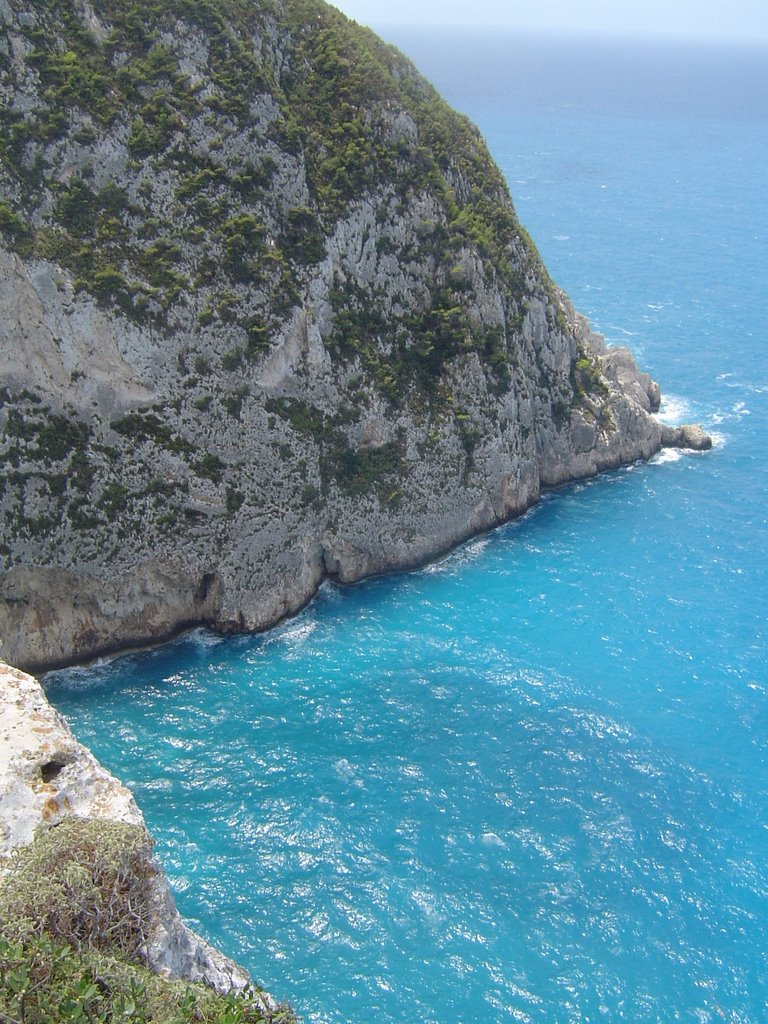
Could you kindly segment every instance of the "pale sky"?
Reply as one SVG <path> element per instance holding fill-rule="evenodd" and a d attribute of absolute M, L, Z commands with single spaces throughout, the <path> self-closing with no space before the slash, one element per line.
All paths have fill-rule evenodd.
<path fill-rule="evenodd" d="M 501 27 L 522 30 L 538 30 L 619 35 L 642 35 L 768 41 L 768 0 L 332 0 L 333 4 L 353 19 L 374 28 L 390 25 Z"/>

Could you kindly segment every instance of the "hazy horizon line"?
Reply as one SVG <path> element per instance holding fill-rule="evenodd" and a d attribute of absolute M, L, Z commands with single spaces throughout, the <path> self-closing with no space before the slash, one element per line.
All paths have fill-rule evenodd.
<path fill-rule="evenodd" d="M 548 37 L 561 40 L 576 39 L 583 41 L 649 42 L 678 44 L 734 46 L 762 49 L 768 48 L 768 35 L 762 36 L 736 34 L 665 32 L 649 30 L 605 29 L 553 26 L 517 26 L 506 23 L 495 24 L 491 23 L 473 24 L 454 22 L 432 23 L 408 21 L 362 21 L 347 15 L 351 20 L 368 27 L 379 34 L 386 30 L 455 33 L 459 32 L 480 35 L 499 35 Z"/>

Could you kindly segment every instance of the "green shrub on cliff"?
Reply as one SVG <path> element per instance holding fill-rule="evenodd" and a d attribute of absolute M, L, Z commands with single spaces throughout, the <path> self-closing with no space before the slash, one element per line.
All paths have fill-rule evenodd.
<path fill-rule="evenodd" d="M 604 397 L 608 394 L 607 387 L 600 371 L 599 366 L 594 358 L 581 351 L 578 358 L 572 367 L 571 380 L 577 400 L 581 400 L 588 396 L 597 397 Z"/>
<path fill-rule="evenodd" d="M 25 254 L 30 250 L 32 233 L 29 227 L 20 215 L 5 201 L 0 201 L 0 231 L 13 248 Z"/>
<path fill-rule="evenodd" d="M 4 929 L 0 936 L 0 1019 L 9 1024 L 115 1024 L 218 1024 L 295 1024 L 296 1018 L 290 1009 L 268 1010 L 258 993 L 221 997 L 205 987 L 159 977 L 140 964 L 92 951 L 78 951 L 48 938 L 16 940 L 4 938 Z"/>
<path fill-rule="evenodd" d="M 36 834 L 34 842 L 17 854 L 10 876 L 0 888 L 0 908 L 3 916 L 15 921 L 20 934 L 40 938 L 45 935 L 76 947 L 120 952 L 130 957 L 136 956 L 145 940 L 153 880 L 157 872 L 151 857 L 152 843 L 145 829 L 120 823 L 68 818 L 53 830 L 42 826 Z"/>
<path fill-rule="evenodd" d="M 420 240 L 393 247 L 400 263 L 435 261 L 437 290 L 465 248 L 472 247 L 515 302 L 527 289 L 524 278 L 530 270 L 547 282 L 534 248 L 518 225 L 504 182 L 476 128 L 449 107 L 402 54 L 319 0 L 101 0 L 93 0 L 93 22 L 67 0 L 33 0 L 27 33 L 29 50 L 0 65 L 0 93 L 20 94 L 35 80 L 36 100 L 23 115 L 11 107 L 0 111 L 0 171 L 9 185 L 0 198 L 0 237 L 17 249 L 55 261 L 71 272 L 79 288 L 128 318 L 166 330 L 203 285 L 213 296 L 236 295 L 226 321 L 237 325 L 252 359 L 268 349 L 268 335 L 251 336 L 254 319 L 271 331 L 300 301 L 308 268 L 322 260 L 338 219 L 364 197 L 381 203 L 381 223 L 427 193 L 435 200 L 435 222 Z M 336 354 L 341 360 L 361 357 L 369 380 L 387 396 L 399 398 L 441 374 L 447 360 L 473 347 L 486 362 L 490 378 L 508 386 L 506 336 L 489 356 L 481 342 L 473 345 L 464 318 L 468 297 L 458 295 L 459 311 L 450 323 L 418 322 L 415 309 L 390 356 L 396 371 L 391 382 L 377 370 L 378 357 L 395 341 L 374 322 L 357 323 L 377 297 L 369 294 L 338 311 Z M 284 187 L 268 188 L 275 174 L 306 181 L 307 192 L 296 205 L 286 206 Z M 191 76 L 186 41 L 202 33 L 206 55 Z M 74 145 L 79 166 L 71 177 L 60 161 Z M 221 302 L 212 302 L 199 312 L 201 325 L 209 324 Z M 274 54 L 264 40 L 278 39 Z M 431 306 L 443 309 L 437 294 Z"/>
<path fill-rule="evenodd" d="M 151 858 L 152 842 L 144 828 L 113 822 L 68 818 L 54 828 L 40 826 L 31 845 L 17 852 L 7 875 L 0 884 L 0 1020 L 13 1024 L 110 1024 L 117 1021 L 140 1024 L 295 1024 L 294 1014 L 284 1006 L 272 1012 L 256 992 L 222 998 L 206 988 L 155 976 L 142 961 L 142 950 L 148 936 L 157 868 Z"/>

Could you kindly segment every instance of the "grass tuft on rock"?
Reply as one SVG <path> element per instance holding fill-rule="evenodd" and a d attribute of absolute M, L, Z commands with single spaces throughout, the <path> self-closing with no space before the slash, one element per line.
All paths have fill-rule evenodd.
<path fill-rule="evenodd" d="M 287 1006 L 272 1010 L 257 990 L 223 997 L 205 987 L 154 975 L 142 959 L 149 932 L 158 869 L 152 858 L 152 841 L 144 828 L 117 822 L 69 818 L 54 827 L 40 825 L 31 844 L 17 851 L 0 886 L 0 1020 L 8 1024 L 62 1024 L 82 1021 L 91 1024 L 193 1024 L 295 1024 L 296 1018 Z"/>

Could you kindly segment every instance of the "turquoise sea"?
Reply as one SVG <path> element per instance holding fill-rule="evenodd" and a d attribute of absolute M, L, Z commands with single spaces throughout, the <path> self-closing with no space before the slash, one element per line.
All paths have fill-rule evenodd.
<path fill-rule="evenodd" d="M 225 640 L 199 631 L 164 648 L 48 677 L 49 694 L 78 734 L 137 794 L 186 917 L 313 1024 L 615 1024 L 763 1024 L 768 1018 L 768 270 L 768 52 L 750 48 L 388 32 L 454 104 L 478 122 L 507 177 L 519 212 L 556 279 L 611 343 L 629 344 L 666 392 L 664 414 L 676 421 L 701 420 L 717 439 L 709 455 L 670 454 L 549 496 L 525 518 L 473 542 L 426 569 L 345 589 L 328 586 L 298 618 L 264 636 Z"/>

